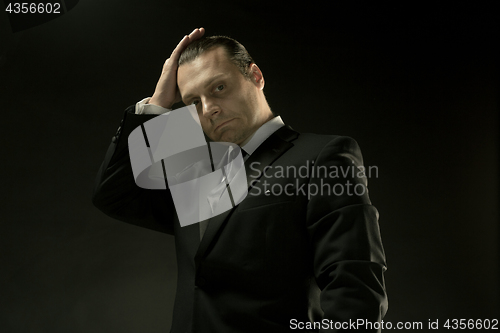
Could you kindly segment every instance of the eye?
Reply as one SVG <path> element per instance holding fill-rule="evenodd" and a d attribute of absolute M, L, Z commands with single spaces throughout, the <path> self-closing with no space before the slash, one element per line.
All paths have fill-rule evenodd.
<path fill-rule="evenodd" d="M 220 91 L 224 89 L 224 85 L 220 85 L 218 86 L 217 86 L 215 90 L 218 91 Z"/>
<path fill-rule="evenodd" d="M 200 100 L 195 100 L 191 103 L 196 106 L 197 104 L 198 106 L 199 101 Z"/>

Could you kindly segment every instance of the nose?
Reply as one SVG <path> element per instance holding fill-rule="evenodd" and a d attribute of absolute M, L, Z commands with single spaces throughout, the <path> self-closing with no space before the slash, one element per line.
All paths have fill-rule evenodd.
<path fill-rule="evenodd" d="M 207 97 L 202 99 L 202 112 L 203 116 L 209 119 L 210 119 L 214 116 L 220 113 L 220 108 L 218 104 L 213 98 L 212 98 Z"/>

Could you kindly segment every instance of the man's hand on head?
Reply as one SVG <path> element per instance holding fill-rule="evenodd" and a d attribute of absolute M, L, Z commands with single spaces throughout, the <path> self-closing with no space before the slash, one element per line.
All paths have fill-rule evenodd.
<path fill-rule="evenodd" d="M 196 28 L 188 35 L 187 35 L 181 40 L 173 51 L 170 57 L 165 62 L 163 66 L 162 73 L 156 87 L 154 94 L 148 103 L 166 108 L 171 109 L 174 104 L 181 101 L 181 97 L 177 85 L 177 77 L 178 61 L 181 54 L 187 47 L 192 42 L 202 37 L 205 32 L 205 28 Z"/>

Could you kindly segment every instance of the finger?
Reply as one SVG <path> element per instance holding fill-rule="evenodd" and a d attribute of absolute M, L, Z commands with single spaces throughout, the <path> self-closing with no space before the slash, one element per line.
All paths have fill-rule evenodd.
<path fill-rule="evenodd" d="M 198 33 L 200 31 L 198 30 L 200 29 L 196 28 L 187 36 L 191 37 Z"/>
<path fill-rule="evenodd" d="M 205 29 L 203 28 L 195 28 L 188 36 L 187 40 L 188 45 L 194 41 L 200 38 L 204 35 L 205 31 Z M 186 46 L 187 48 L 187 45 Z"/>
<path fill-rule="evenodd" d="M 189 44 L 189 36 L 187 35 L 185 35 L 182 40 L 181 40 L 173 51 L 170 58 L 171 58 L 175 61 L 176 61 L 182 52 Z"/>
<path fill-rule="evenodd" d="M 172 53 L 171 59 L 172 58 L 177 59 L 185 48 L 195 39 L 201 37 L 200 30 L 196 27 L 189 35 L 185 35 L 182 39 L 178 44 Z"/>
<path fill-rule="evenodd" d="M 197 39 L 203 36 L 205 29 L 203 28 L 196 28 L 190 33 L 189 37 L 190 41 L 196 40 Z"/>
<path fill-rule="evenodd" d="M 180 56 L 180 55 L 189 44 L 195 40 L 201 38 L 204 34 L 206 29 L 202 28 L 196 28 L 188 35 L 184 36 L 182 40 L 178 43 L 177 47 L 174 50 L 171 55 L 173 62 L 177 62 L 177 61 Z"/>

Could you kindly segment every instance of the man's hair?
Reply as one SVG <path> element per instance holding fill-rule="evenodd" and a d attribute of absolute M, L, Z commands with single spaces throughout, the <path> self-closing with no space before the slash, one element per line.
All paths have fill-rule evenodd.
<path fill-rule="evenodd" d="M 248 71 L 250 64 L 254 62 L 252 58 L 244 46 L 236 40 L 226 36 L 212 36 L 206 37 L 194 41 L 184 50 L 180 57 L 178 62 L 180 67 L 182 64 L 189 63 L 205 52 L 216 47 L 223 47 L 226 51 L 227 56 L 232 63 L 236 65 L 245 78 L 250 79 L 250 74 Z"/>

